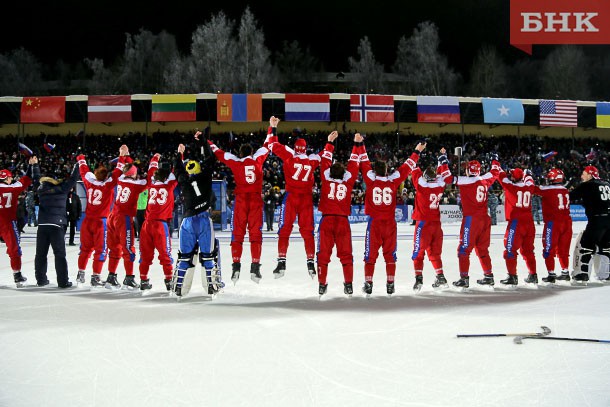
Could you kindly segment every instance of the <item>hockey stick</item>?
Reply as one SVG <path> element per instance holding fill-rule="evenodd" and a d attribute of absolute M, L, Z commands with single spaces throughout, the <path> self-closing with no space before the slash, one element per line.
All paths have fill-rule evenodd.
<path fill-rule="evenodd" d="M 606 343 L 610 343 L 610 340 L 601 340 L 597 339 L 579 338 L 560 337 L 544 336 L 531 336 L 518 336 L 513 340 L 517 344 L 522 344 L 523 339 L 540 339 L 557 340 L 572 341 L 589 342 Z"/>
<path fill-rule="evenodd" d="M 552 332 L 547 326 L 541 326 L 543 332 L 537 333 L 530 333 L 526 334 L 520 333 L 496 334 L 458 334 L 457 337 L 460 338 L 485 337 L 501 337 L 514 336 L 519 338 L 530 337 L 543 337 L 548 335 Z"/>

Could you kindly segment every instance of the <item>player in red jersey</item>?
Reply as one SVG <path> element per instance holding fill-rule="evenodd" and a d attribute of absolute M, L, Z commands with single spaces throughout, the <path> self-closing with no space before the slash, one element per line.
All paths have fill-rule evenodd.
<path fill-rule="evenodd" d="M 445 149 L 441 148 L 437 167 L 431 166 L 424 171 L 417 167 L 412 171 L 411 180 L 416 191 L 414 212 L 412 217 L 416 221 L 414 235 L 414 248 L 412 256 L 415 274 L 414 291 L 420 291 L 423 284 L 423 260 L 426 252 L 437 276 L 432 286 L 435 288 L 448 286 L 443 271 L 442 257 L 443 233 L 441 226 L 439 206 L 446 186 L 445 180 L 451 176 Z"/>
<path fill-rule="evenodd" d="M 505 249 L 504 256 L 508 272 L 508 277 L 500 282 L 505 285 L 517 285 L 518 281 L 517 272 L 517 251 L 519 250 L 525 261 L 529 273 L 525 280 L 526 283 L 538 283 L 536 271 L 536 263 L 534 252 L 535 229 L 531 205 L 531 199 L 535 191 L 534 181 L 528 171 L 524 172 L 521 168 L 513 168 L 508 175 L 502 170 L 498 176 L 505 193 L 505 209 L 507 224 L 504 240 Z"/>
<path fill-rule="evenodd" d="M 343 164 L 337 162 L 333 163 L 334 141 L 338 136 L 337 132 L 333 130 L 328 137 L 328 143 L 323 151 L 320 170 L 321 184 L 319 209 L 323 216 L 318 227 L 318 248 L 317 255 L 318 271 L 319 295 L 324 295 L 327 290 L 327 278 L 328 266 L 333 248 L 336 244 L 337 256 L 342 264 L 344 280 L 344 294 L 353 295 L 353 254 L 351 236 L 351 230 L 348 217 L 351 213 L 351 193 L 358 176 L 359 166 L 359 155 L 363 140 L 362 136 L 357 132 L 354 137 L 354 145 L 346 169 Z"/>
<path fill-rule="evenodd" d="M 257 284 L 262 277 L 260 273 L 260 262 L 262 243 L 263 206 L 262 194 L 263 178 L 263 164 L 270 151 L 264 146 L 254 152 L 251 144 L 241 144 L 239 151 L 239 157 L 224 151 L 212 142 L 208 140 L 211 149 L 218 160 L 230 168 L 233 174 L 236 186 L 234 191 L 235 199 L 231 222 L 232 229 L 231 246 L 233 264 L 231 280 L 236 284 L 240 275 L 244 237 L 247 229 L 249 234 L 251 257 L 252 261 L 250 271 L 251 279 Z M 270 120 L 270 125 L 277 123 Z"/>
<path fill-rule="evenodd" d="M 155 154 L 149 165 L 148 176 L 148 183 L 149 193 L 145 219 L 140 234 L 140 262 L 139 269 L 141 281 L 140 289 L 143 291 L 152 289 L 148 276 L 148 272 L 153 260 L 155 248 L 159 254 L 158 258 L 163 270 L 166 289 L 170 291 L 173 272 L 172 268 L 173 260 L 171 253 L 171 236 L 168 223 L 173 218 L 174 200 L 174 190 L 178 182 L 168 165 L 159 165 L 160 154 Z"/>
<path fill-rule="evenodd" d="M 307 258 L 307 266 L 308 272 L 312 279 L 316 273 L 314 261 L 315 249 L 313 203 L 312 191 L 314 184 L 314 171 L 319 166 L 321 159 L 319 154 L 306 155 L 306 141 L 300 138 L 295 141 L 294 150 L 280 143 L 276 134 L 279 119 L 272 117 L 270 123 L 266 144 L 271 152 L 278 156 L 283 162 L 283 169 L 286 186 L 286 191 L 281 205 L 278 234 L 278 263 L 273 272 L 276 279 L 284 276 L 286 265 L 286 254 L 289 243 L 289 238 L 293 228 L 294 222 L 298 217 L 299 231 L 304 240 L 304 244 Z"/>
<path fill-rule="evenodd" d="M 107 168 L 100 164 L 92 173 L 86 162 L 85 155 L 81 154 L 77 156 L 81 178 L 87 191 L 87 203 L 85 211 L 85 217 L 81 225 L 80 236 L 80 251 L 78 261 L 78 268 L 77 283 L 83 284 L 85 280 L 85 270 L 91 254 L 95 251 L 93 263 L 93 273 L 91 277 L 91 286 L 96 287 L 102 287 L 106 283 L 99 278 L 107 255 L 107 219 L 114 196 L 114 189 L 121 173 L 128 150 L 124 144 L 120 149 L 119 161 L 109 177 Z"/>
<path fill-rule="evenodd" d="M 541 278 L 545 282 L 554 283 L 556 279 L 565 280 L 570 280 L 568 268 L 569 266 L 569 254 L 572 237 L 572 219 L 570 215 L 570 210 L 569 191 L 563 185 L 565 178 L 563 171 L 557 168 L 552 168 L 547 174 L 548 186 L 535 186 L 535 194 L 541 196 L 542 200 L 542 210 L 544 222 L 544 227 L 542 236 L 543 248 L 543 256 L 549 276 Z M 561 274 L 558 278 L 555 273 L 555 257 L 557 257 L 561 268 Z"/>
<path fill-rule="evenodd" d="M 469 288 L 469 281 L 470 255 L 474 248 L 484 272 L 484 278 L 476 282 L 483 285 L 494 285 L 491 260 L 489 253 L 491 226 L 491 219 L 488 212 L 488 189 L 496 181 L 501 169 L 500 164 L 497 160 L 497 154 L 493 154 L 490 172 L 480 175 L 481 167 L 480 161 L 474 160 L 469 161 L 466 170 L 467 176 L 453 176 L 447 181 L 458 185 L 461 200 L 463 217 L 461 226 L 458 250 L 458 256 L 460 279 L 452 283 L 459 288 Z"/>
<path fill-rule="evenodd" d="M 10 265 L 13 272 L 14 282 L 19 289 L 28 279 L 22 275 L 21 270 L 22 263 L 21 258 L 22 254 L 20 244 L 20 235 L 17 220 L 18 196 L 32 184 L 32 178 L 39 177 L 40 173 L 37 157 L 33 156 L 29 158 L 29 164 L 25 174 L 17 181 L 13 183 L 13 174 L 7 169 L 0 170 L 0 236 L 4 241 L 6 245 L 6 252 L 10 259 Z"/>
<path fill-rule="evenodd" d="M 123 282 L 127 289 L 132 290 L 139 288 L 134 277 L 134 262 L 136 257 L 134 243 L 134 229 L 133 220 L 137 212 L 137 202 L 139 194 L 147 188 L 147 179 L 138 179 L 136 166 L 131 163 L 131 159 L 127 156 L 125 165 L 122 170 L 123 174 L 118 178 L 116 196 L 112 210 L 107 220 L 108 232 L 108 268 L 109 272 L 106 282 L 106 288 L 120 289 L 122 285 L 118 282 L 116 273 L 121 256 L 125 268 L 126 276 Z"/>
<path fill-rule="evenodd" d="M 364 181 L 366 186 L 365 203 L 365 212 L 369 217 L 365 241 L 365 253 L 364 257 L 365 281 L 362 291 L 369 296 L 372 292 L 375 264 L 381 247 L 386 265 L 386 273 L 387 277 L 386 292 L 391 295 L 395 292 L 394 281 L 396 266 L 397 229 L 395 215 L 397 189 L 405 180 L 417 164 L 420 152 L 425 149 L 425 143 L 418 143 L 413 153 L 397 170 L 387 175 L 387 162 L 379 160 L 372 167 L 363 145 L 363 152 L 359 158 Z"/>

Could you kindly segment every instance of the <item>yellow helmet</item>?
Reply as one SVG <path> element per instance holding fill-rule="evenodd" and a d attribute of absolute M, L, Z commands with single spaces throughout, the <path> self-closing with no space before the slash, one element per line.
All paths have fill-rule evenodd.
<path fill-rule="evenodd" d="M 189 160 L 186 166 L 186 170 L 188 174 L 193 175 L 195 175 L 201 173 L 201 169 L 200 165 L 197 161 L 193 160 Z"/>

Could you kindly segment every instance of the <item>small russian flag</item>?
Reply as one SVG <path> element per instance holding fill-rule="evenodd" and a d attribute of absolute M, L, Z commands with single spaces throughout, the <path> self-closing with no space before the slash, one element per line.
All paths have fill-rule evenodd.
<path fill-rule="evenodd" d="M 542 156 L 543 159 L 548 162 L 549 161 L 555 157 L 558 153 L 555 151 L 553 150 L 543 155 Z"/>
<path fill-rule="evenodd" d="M 57 146 L 54 144 L 49 143 L 45 142 L 43 145 L 44 149 L 49 153 Z"/>
<path fill-rule="evenodd" d="M 19 152 L 23 154 L 27 157 L 29 157 L 33 155 L 33 154 L 32 150 L 22 143 L 18 143 Z"/>
<path fill-rule="evenodd" d="M 119 158 L 120 157 L 117 157 L 112 159 L 108 162 L 112 165 L 116 164 L 117 162 L 118 164 Z"/>

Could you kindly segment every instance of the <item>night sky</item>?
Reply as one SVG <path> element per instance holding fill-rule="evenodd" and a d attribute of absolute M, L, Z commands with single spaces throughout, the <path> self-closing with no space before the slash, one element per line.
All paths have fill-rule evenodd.
<path fill-rule="evenodd" d="M 304 46 L 309 46 L 313 54 L 323 61 L 325 68 L 330 71 L 347 70 L 349 56 L 356 56 L 359 40 L 366 35 L 371 41 L 376 58 L 389 69 L 394 62 L 398 39 L 404 35 L 408 37 L 419 22 L 431 20 L 439 27 L 442 52 L 449 57 L 450 64 L 460 72 L 467 73 L 476 52 L 484 44 L 493 44 L 508 62 L 526 56 L 509 45 L 508 1 L 472 0 L 450 1 L 445 0 L 418 2 L 403 1 L 398 5 L 375 3 L 312 0 L 305 2 L 271 0 L 262 5 L 241 1 L 212 2 L 208 1 L 186 2 L 124 1 L 41 1 L 36 0 L 12 3 L 18 9 L 13 18 L 5 13 L 0 30 L 0 52 L 5 52 L 21 46 L 31 51 L 45 63 L 51 63 L 60 58 L 71 63 L 84 59 L 98 57 L 110 62 L 124 51 L 125 33 L 137 33 L 141 27 L 157 33 L 164 29 L 175 36 L 182 53 L 188 52 L 192 33 L 196 27 L 209 19 L 211 14 L 223 10 L 231 19 L 238 20 L 247 4 L 263 28 L 268 48 L 272 51 L 279 50 L 283 40 L 297 40 Z"/>

